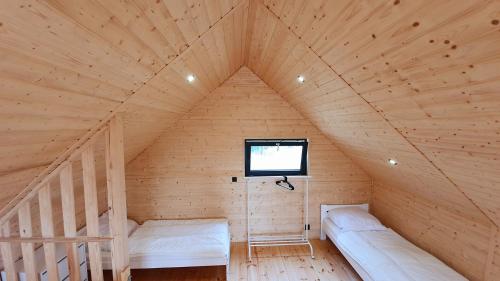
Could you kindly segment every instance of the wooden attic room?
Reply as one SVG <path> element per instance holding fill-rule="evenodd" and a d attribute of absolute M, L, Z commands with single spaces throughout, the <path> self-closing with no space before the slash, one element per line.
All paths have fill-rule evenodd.
<path fill-rule="evenodd" d="M 2 281 L 246 280 L 251 281 L 331 280 L 335 281 L 500 280 L 500 0 L 31 0 L 1 0 L 0 7 L 0 265 Z"/>

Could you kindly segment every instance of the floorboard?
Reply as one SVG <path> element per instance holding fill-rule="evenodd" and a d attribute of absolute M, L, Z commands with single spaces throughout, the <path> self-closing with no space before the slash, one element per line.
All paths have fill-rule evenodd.
<path fill-rule="evenodd" d="M 309 255 L 308 247 L 295 246 L 291 247 L 273 247 L 259 248 L 254 251 L 254 258 L 252 263 L 247 261 L 246 243 L 232 243 L 230 263 L 231 281 L 360 281 L 362 280 L 330 241 L 312 240 L 316 258 L 312 259 Z M 198 267 L 196 268 L 154 269 L 132 270 L 133 281 L 141 281 L 145 280 L 152 281 L 225 281 L 225 267 Z M 110 272 L 105 272 L 105 280 L 112 280 Z"/>

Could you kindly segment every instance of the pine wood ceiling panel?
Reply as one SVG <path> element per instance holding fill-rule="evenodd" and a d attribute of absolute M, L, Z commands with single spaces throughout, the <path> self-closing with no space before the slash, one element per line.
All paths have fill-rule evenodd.
<path fill-rule="evenodd" d="M 464 275 L 469 280 L 496 280 L 487 278 L 488 252 L 493 253 L 494 246 L 491 240 L 491 228 L 487 225 L 477 224 L 474 220 L 469 220 L 438 207 L 433 203 L 422 199 L 420 196 L 403 192 L 400 188 L 395 188 L 376 183 L 372 197 L 371 211 L 386 225 L 396 230 L 407 239 L 438 258 L 458 272 Z M 410 223 L 408 217 L 412 218 Z"/>
<path fill-rule="evenodd" d="M 498 224 L 500 220 L 500 181 L 497 174 L 500 163 L 500 100 L 498 93 L 500 82 L 500 24 L 500 1 L 425 1 L 309 1 L 305 6 L 303 2 L 263 1 L 309 47 L 340 75 L 411 143 L 447 176 L 490 217 Z M 299 6 L 304 6 L 304 11 L 290 20 L 289 14 Z"/>
<path fill-rule="evenodd" d="M 248 1 L 68 1 L 48 0 L 44 1 L 3 1 L 0 5 L 0 128 L 0 176 L 9 192 L 0 195 L 0 203 L 2 207 L 30 181 L 20 179 L 19 174 L 31 179 L 66 149 L 115 111 L 121 111 L 125 113 L 126 159 L 131 160 L 155 139 L 167 127 L 171 126 L 179 117 L 243 65 Z M 193 73 L 197 78 L 194 84 L 188 84 L 185 77 Z"/>
<path fill-rule="evenodd" d="M 459 214 L 487 224 L 487 220 L 483 213 L 424 156 L 389 123 L 386 118 L 359 95 L 338 75 L 305 43 L 300 35 L 296 35 L 290 30 L 303 29 L 300 24 L 286 25 L 280 20 L 261 2 L 255 1 L 256 14 L 252 34 L 248 35 L 251 41 L 248 53 L 248 66 L 267 83 L 311 120 L 362 167 L 377 179 L 421 195 L 425 198 Z M 387 158 L 397 158 L 400 164 L 395 168 L 387 165 Z M 288 4 L 302 6 L 299 2 L 276 3 L 276 7 L 285 9 Z M 303 13 L 314 18 L 308 9 L 287 7 L 290 11 L 302 9 Z M 300 73 L 306 77 L 306 82 L 301 85 L 295 79 Z M 374 5 L 372 0 L 364 3 L 358 9 L 364 5 Z M 308 25 L 315 25 L 303 16 Z M 315 30 L 304 30 L 304 35 Z M 263 26 L 270 27 L 261 32 Z M 281 48 L 266 47 L 280 45 Z M 322 11 L 319 7 L 317 13 Z"/>

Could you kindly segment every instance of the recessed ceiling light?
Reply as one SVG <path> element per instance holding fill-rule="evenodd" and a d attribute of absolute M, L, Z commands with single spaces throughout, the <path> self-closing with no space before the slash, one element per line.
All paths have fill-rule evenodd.
<path fill-rule="evenodd" d="M 186 80 L 190 83 L 194 82 L 196 78 L 193 74 L 189 74 L 186 78 Z"/>
<path fill-rule="evenodd" d="M 393 159 L 388 159 L 388 164 L 392 166 L 396 166 L 398 164 L 397 160 Z"/>
<path fill-rule="evenodd" d="M 302 75 L 300 75 L 297 77 L 297 81 L 302 84 L 303 82 L 304 84 L 305 79 L 306 78 Z"/>

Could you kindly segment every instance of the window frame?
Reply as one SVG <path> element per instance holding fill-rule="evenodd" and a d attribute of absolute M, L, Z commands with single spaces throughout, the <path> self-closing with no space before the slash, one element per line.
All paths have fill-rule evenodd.
<path fill-rule="evenodd" d="M 309 140 L 304 138 L 305 139 L 245 139 L 245 177 L 273 176 L 308 176 L 308 148 Z M 270 170 L 263 170 L 255 171 L 250 170 L 251 162 L 251 146 L 276 146 L 278 142 L 280 146 L 302 146 L 302 152 L 300 170 L 296 171 Z"/>

